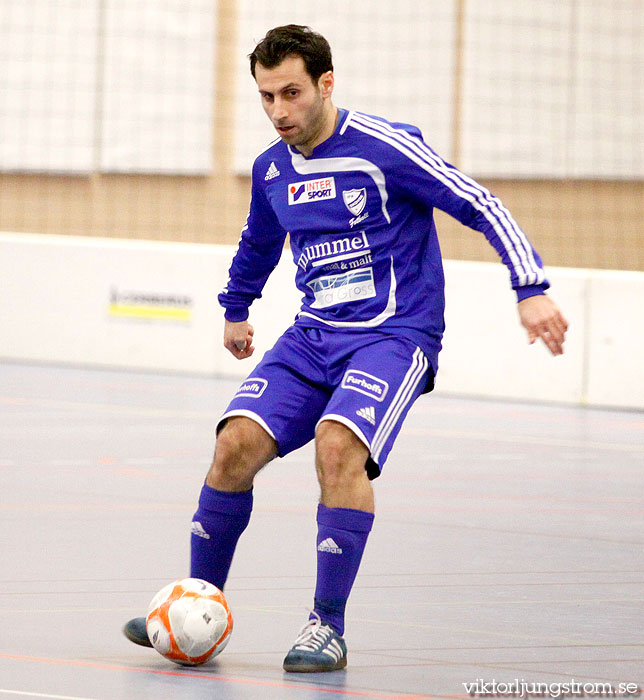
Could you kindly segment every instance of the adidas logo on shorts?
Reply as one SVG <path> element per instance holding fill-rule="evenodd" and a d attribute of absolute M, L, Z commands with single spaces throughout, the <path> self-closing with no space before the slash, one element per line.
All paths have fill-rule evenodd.
<path fill-rule="evenodd" d="M 335 554 L 342 554 L 342 550 L 332 538 L 327 538 L 318 545 L 317 550 L 321 552 L 327 552 Z"/>
<path fill-rule="evenodd" d="M 369 422 L 373 425 L 375 425 L 375 410 L 373 406 L 362 408 L 357 410 L 356 413 L 359 417 L 363 418 Z"/>
<path fill-rule="evenodd" d="M 265 177 L 265 181 L 268 181 L 274 178 L 279 176 L 281 174 L 279 170 L 277 168 L 274 162 L 271 162 L 271 163 L 266 173 Z"/>

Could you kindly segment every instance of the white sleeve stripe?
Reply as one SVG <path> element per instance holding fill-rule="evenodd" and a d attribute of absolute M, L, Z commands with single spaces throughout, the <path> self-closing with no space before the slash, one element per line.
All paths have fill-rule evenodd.
<path fill-rule="evenodd" d="M 357 118 L 364 123 L 391 134 L 393 138 L 412 149 L 429 163 L 434 166 L 453 182 L 474 195 L 481 198 L 490 205 L 490 209 L 510 238 L 521 259 L 523 269 L 526 274 L 526 279 L 531 282 L 531 277 L 543 280 L 543 272 L 534 259 L 532 249 L 523 232 L 507 210 L 497 198 L 493 197 L 488 190 L 455 169 L 450 169 L 444 161 L 419 139 L 400 129 L 395 129 L 389 125 L 378 121 L 360 113 Z M 485 210 L 475 207 L 480 211 L 490 220 Z"/>
<path fill-rule="evenodd" d="M 351 121 L 354 114 L 354 110 L 351 110 L 347 116 L 344 123 L 341 128 L 339 134 L 343 136 L 348 126 Z"/>
<path fill-rule="evenodd" d="M 500 200 L 492 195 L 489 190 L 458 170 L 451 168 L 423 142 L 409 134 L 401 132 L 407 136 L 409 141 L 414 142 L 430 156 L 440 169 L 469 186 L 482 195 L 484 200 L 490 204 L 494 211 L 498 211 L 500 215 L 507 222 L 510 235 L 515 242 L 515 246 L 522 248 L 527 258 L 528 274 L 532 273 L 535 277 L 534 283 L 542 282 L 545 278 L 543 270 L 536 262 L 533 249 L 522 229 L 514 219 L 509 211 Z"/>
<path fill-rule="evenodd" d="M 353 115 L 352 124 L 355 128 L 390 144 L 448 187 L 454 193 L 470 202 L 492 225 L 508 254 L 521 285 L 538 283 L 544 280 L 543 270 L 536 264 L 531 247 L 524 234 L 505 208 L 487 190 L 457 171 L 450 168 L 422 142 L 403 131 L 397 130 L 362 115 Z"/>
<path fill-rule="evenodd" d="M 476 203 L 476 198 L 463 190 L 456 184 L 425 161 L 392 138 L 354 120 L 352 124 L 356 129 L 390 144 L 445 185 L 455 193 L 471 203 L 476 209 L 484 214 L 495 230 L 508 254 L 521 286 L 528 284 L 528 278 L 518 257 L 515 249 L 508 240 L 505 229 L 488 208 Z"/>
<path fill-rule="evenodd" d="M 493 197 L 489 191 L 458 171 L 451 168 L 425 144 L 405 131 L 394 129 L 389 125 L 360 114 L 356 115 L 359 121 L 384 133 L 388 132 L 396 141 L 413 150 L 431 167 L 445 175 L 455 186 L 475 195 L 475 200 L 466 197 L 478 211 L 481 211 L 499 234 L 499 230 L 495 224 L 495 220 L 508 235 L 509 241 L 500 235 L 503 245 L 512 259 L 512 248 L 518 253 L 525 276 L 520 273 L 514 260 L 513 264 L 520 280 L 523 278 L 527 284 L 543 281 L 544 277 L 543 271 L 534 258 L 533 251 L 523 232 L 497 198 Z M 463 197 L 463 193 L 446 183 L 456 194 Z M 488 203 L 489 207 L 481 203 L 480 199 Z"/>

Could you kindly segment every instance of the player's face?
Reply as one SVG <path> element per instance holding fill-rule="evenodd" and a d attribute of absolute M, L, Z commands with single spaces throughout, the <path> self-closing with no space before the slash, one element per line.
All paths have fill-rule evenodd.
<path fill-rule="evenodd" d="M 331 135 L 335 125 L 335 111 L 330 99 L 333 87 L 333 73 L 329 71 L 321 76 L 316 85 L 312 80 L 301 57 L 294 56 L 284 59 L 276 68 L 268 69 L 258 63 L 255 68 L 255 76 L 264 110 L 283 141 L 296 148 L 305 155 L 309 155 L 313 148 Z"/>

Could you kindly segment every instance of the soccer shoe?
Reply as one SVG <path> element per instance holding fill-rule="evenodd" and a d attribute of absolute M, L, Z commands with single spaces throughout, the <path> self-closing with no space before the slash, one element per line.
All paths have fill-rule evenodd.
<path fill-rule="evenodd" d="M 284 660 L 283 665 L 284 670 L 288 672 L 321 672 L 338 670 L 346 667 L 347 661 L 347 651 L 346 644 L 342 636 L 338 635 L 329 625 L 323 624 L 318 614 L 314 613 L 315 617 L 306 623 Z"/>
<path fill-rule="evenodd" d="M 146 617 L 137 617 L 128 621 L 123 628 L 124 635 L 132 642 L 138 645 L 146 647 L 153 647 L 147 634 L 146 621 Z"/>

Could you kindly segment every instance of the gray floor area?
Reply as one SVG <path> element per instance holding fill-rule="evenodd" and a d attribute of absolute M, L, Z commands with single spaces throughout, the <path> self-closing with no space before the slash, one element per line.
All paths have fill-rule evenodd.
<path fill-rule="evenodd" d="M 226 380 L 7 364 L 0 368 L 0 564 L 0 698 L 23 697 L 117 700 L 134 698 L 320 700 L 338 696 L 386 699 L 469 696 L 466 684 L 484 681 L 562 684 L 573 682 L 644 685 L 644 414 L 430 396 L 417 402 L 376 486 L 377 518 L 348 609 L 349 667 L 340 673 L 294 676 L 282 672 L 281 660 L 305 620 L 314 585 L 316 487 L 310 446 L 269 466 L 256 481 L 254 519 L 240 542 L 226 592 L 236 621 L 230 645 L 214 663 L 192 670 L 173 665 L 154 652 L 133 646 L 120 634 L 123 621 L 145 611 L 154 591 L 188 573 L 188 530 L 213 446 L 213 425 L 238 383 Z"/>

